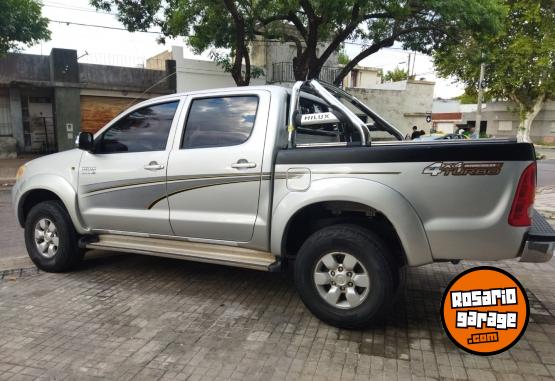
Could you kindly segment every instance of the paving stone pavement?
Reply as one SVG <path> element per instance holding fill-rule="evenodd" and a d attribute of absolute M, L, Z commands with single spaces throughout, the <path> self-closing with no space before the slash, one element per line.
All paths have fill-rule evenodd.
<path fill-rule="evenodd" d="M 531 320 L 526 332 L 518 344 L 505 353 L 489 357 L 466 354 L 451 343 L 442 330 L 439 314 L 441 296 L 450 279 L 462 271 L 479 263 L 435 264 L 407 270 L 407 282 L 386 321 L 364 330 L 352 331 L 336 329 L 319 321 L 306 309 L 295 292 L 290 275 L 267 273 L 151 257 L 125 255 L 116 257 L 88 259 L 78 271 L 64 274 L 51 274 L 30 270 L 0 273 L 0 380 L 7 380 L 285 380 L 433 380 L 446 379 L 497 380 L 546 380 L 555 378 L 555 260 L 545 264 L 524 264 L 514 261 L 495 262 L 495 266 L 503 268 L 517 276 L 527 290 L 531 304 Z"/>

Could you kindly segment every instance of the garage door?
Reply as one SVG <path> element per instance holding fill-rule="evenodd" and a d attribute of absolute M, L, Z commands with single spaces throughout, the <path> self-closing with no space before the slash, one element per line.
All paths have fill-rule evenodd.
<path fill-rule="evenodd" d="M 91 96 L 82 95 L 81 98 L 81 130 L 88 132 L 95 133 L 116 116 L 130 106 L 134 99 L 126 98 Z"/>

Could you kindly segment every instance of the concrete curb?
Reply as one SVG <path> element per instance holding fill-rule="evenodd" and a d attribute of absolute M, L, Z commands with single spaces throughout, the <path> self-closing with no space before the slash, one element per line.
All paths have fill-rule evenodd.
<path fill-rule="evenodd" d="M 10 258 L 0 259 L 0 273 L 4 273 L 14 271 L 18 271 L 22 269 L 27 269 L 36 268 L 35 266 L 28 256 L 23 256 L 21 257 L 14 257 Z"/>
<path fill-rule="evenodd" d="M 548 220 L 553 223 L 555 223 L 555 209 L 546 209 L 536 208 L 537 211 L 544 217 Z"/>
<path fill-rule="evenodd" d="M 39 271 L 31 260 L 28 256 L 22 256 L 20 257 L 11 257 L 0 259 L 0 279 L 2 278 L 2 274 L 11 273 L 16 273 L 21 270 L 29 271 L 34 269 L 38 272 Z M 88 250 L 85 255 L 84 260 L 96 259 L 113 257 L 131 255 L 123 252 L 106 251 L 98 250 Z"/>

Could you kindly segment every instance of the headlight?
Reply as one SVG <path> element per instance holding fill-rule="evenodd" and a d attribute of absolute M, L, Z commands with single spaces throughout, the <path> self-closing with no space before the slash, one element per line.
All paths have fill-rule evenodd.
<path fill-rule="evenodd" d="M 25 174 L 26 167 L 25 165 L 21 165 L 18 169 L 17 173 L 16 174 L 16 181 L 18 181 L 22 176 L 23 178 L 24 172 Z"/>

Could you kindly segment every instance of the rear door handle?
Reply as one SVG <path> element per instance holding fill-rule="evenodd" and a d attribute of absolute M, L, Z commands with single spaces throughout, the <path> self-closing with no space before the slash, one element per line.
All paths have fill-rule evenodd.
<path fill-rule="evenodd" d="M 144 169 L 152 171 L 164 169 L 164 165 L 160 164 L 155 161 L 151 161 L 149 164 L 144 166 Z"/>
<path fill-rule="evenodd" d="M 254 168 L 256 167 L 256 163 L 252 162 L 249 162 L 245 159 L 240 159 L 235 163 L 231 164 L 231 167 L 237 169 L 243 169 Z"/>

